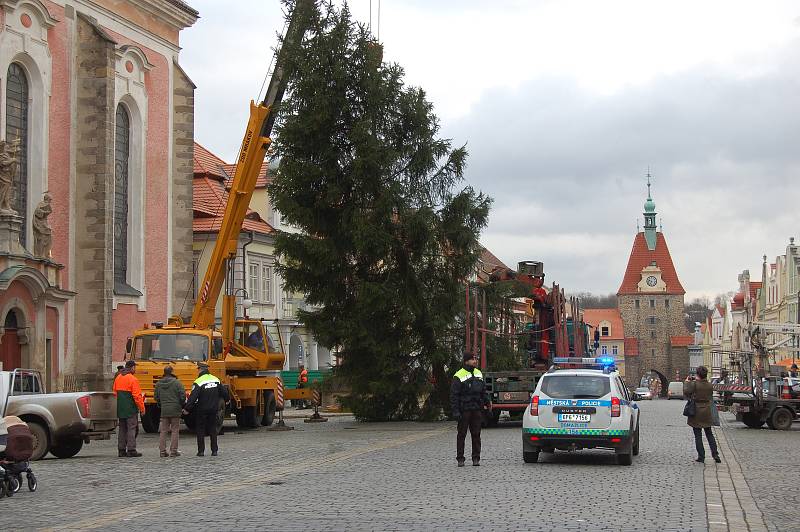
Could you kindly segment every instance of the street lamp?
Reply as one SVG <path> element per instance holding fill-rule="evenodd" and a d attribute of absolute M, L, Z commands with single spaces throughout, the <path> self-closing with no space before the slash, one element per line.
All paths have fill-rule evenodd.
<path fill-rule="evenodd" d="M 244 296 L 242 300 L 242 305 L 244 312 L 244 318 L 247 319 L 248 317 L 248 309 L 252 308 L 253 302 L 248 296 L 247 290 L 243 288 L 238 288 L 233 292 L 234 298 L 239 292 L 243 292 Z"/>

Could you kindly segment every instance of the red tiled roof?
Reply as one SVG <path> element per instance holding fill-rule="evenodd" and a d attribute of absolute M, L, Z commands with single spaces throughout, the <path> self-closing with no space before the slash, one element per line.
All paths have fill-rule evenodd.
<path fill-rule="evenodd" d="M 745 295 L 740 292 L 733 297 L 731 304 L 732 310 L 737 310 L 744 307 L 744 296 Z"/>
<path fill-rule="evenodd" d="M 632 337 L 625 337 L 624 340 L 624 348 L 625 356 L 638 356 L 639 354 L 638 342 L 638 338 Z"/>
<path fill-rule="evenodd" d="M 624 277 L 617 294 L 638 294 L 638 284 L 641 280 L 641 270 L 655 261 L 656 265 L 661 271 L 662 278 L 666 285 L 665 294 L 684 295 L 685 291 L 679 280 L 669 251 L 663 233 L 657 233 L 656 247 L 653 251 L 648 250 L 644 233 L 640 232 L 636 235 Z"/>
<path fill-rule="evenodd" d="M 725 307 L 722 306 L 718 304 L 717 303 L 716 308 L 722 317 L 724 317 L 726 313 L 726 311 Z"/>
<path fill-rule="evenodd" d="M 221 226 L 222 220 L 222 216 L 217 217 L 199 218 L 193 218 L 193 232 L 198 233 L 217 233 Z M 259 217 L 258 219 L 245 219 L 242 226 L 242 231 L 247 232 L 251 231 L 264 234 L 269 234 L 275 231 L 273 228 Z"/>
<path fill-rule="evenodd" d="M 510 269 L 504 263 L 485 247 L 481 246 L 481 253 L 480 260 L 482 263 L 482 269 L 478 272 L 477 276 L 480 281 L 484 282 L 488 281 L 490 273 L 497 268 Z"/>
<path fill-rule="evenodd" d="M 683 347 L 691 345 L 694 343 L 694 339 L 692 335 L 688 335 L 684 336 L 671 336 L 670 339 L 671 346 L 676 347 Z"/>
<path fill-rule="evenodd" d="M 193 163 L 194 167 L 192 172 L 196 175 L 201 174 L 208 176 L 213 176 L 223 178 L 227 177 L 222 168 L 225 162 L 198 143 L 194 143 Z"/>
<path fill-rule="evenodd" d="M 601 322 L 606 321 L 610 322 L 610 336 L 601 336 L 601 340 L 624 340 L 624 335 L 623 322 L 620 313 L 618 309 L 584 309 L 584 322 L 594 327 L 599 327 Z"/>
<path fill-rule="evenodd" d="M 270 181 L 271 183 L 271 176 L 268 175 L 269 162 L 265 160 L 262 164 L 256 183 L 256 189 L 265 188 Z M 234 164 L 223 164 L 222 167 L 226 175 L 225 187 L 229 189 L 232 183 L 233 177 L 235 173 L 236 165 Z"/>
<path fill-rule="evenodd" d="M 227 203 L 228 195 L 221 181 L 200 175 L 195 177 L 193 181 L 193 209 L 194 213 L 193 232 L 217 232 L 221 225 Z M 265 234 L 273 233 L 274 229 L 253 210 L 248 209 L 241 231 L 253 231 Z"/>

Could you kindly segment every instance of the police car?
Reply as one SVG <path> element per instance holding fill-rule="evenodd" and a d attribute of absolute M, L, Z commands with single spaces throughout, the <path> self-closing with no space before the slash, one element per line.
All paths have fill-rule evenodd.
<path fill-rule="evenodd" d="M 540 378 L 523 417 L 523 456 L 525 463 L 536 463 L 540 452 L 552 452 L 556 449 L 569 451 L 587 448 L 602 448 L 615 451 L 619 465 L 631 465 L 633 456 L 639 454 L 639 408 L 615 368 L 613 358 L 609 357 L 593 358 L 555 358 L 549 371 Z"/>

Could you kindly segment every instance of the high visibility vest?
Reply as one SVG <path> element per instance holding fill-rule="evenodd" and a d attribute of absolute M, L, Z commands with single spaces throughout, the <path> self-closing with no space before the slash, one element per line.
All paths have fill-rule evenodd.
<path fill-rule="evenodd" d="M 209 373 L 205 373 L 207 374 L 200 375 L 194 382 L 195 385 L 201 387 L 207 383 L 211 382 L 220 383 L 220 380 L 216 377 Z"/>
<path fill-rule="evenodd" d="M 481 379 L 483 378 L 481 371 L 479 369 L 475 368 L 472 373 L 461 367 L 453 376 L 457 378 L 462 382 L 463 382 L 470 378 L 474 378 Z"/>

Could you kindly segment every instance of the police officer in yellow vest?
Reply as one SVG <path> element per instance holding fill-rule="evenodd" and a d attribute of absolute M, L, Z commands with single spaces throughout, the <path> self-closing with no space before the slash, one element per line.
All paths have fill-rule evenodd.
<path fill-rule="evenodd" d="M 480 435 L 483 418 L 483 410 L 491 408 L 491 406 L 481 371 L 476 368 L 477 360 L 473 354 L 463 353 L 463 366 L 454 375 L 451 387 L 451 410 L 454 418 L 458 421 L 457 442 L 457 462 L 459 467 L 463 467 L 465 462 L 465 441 L 467 430 L 470 431 L 472 444 L 472 466 L 480 466 L 481 442 Z"/>
<path fill-rule="evenodd" d="M 218 452 L 217 433 L 217 418 L 221 400 L 226 403 L 229 401 L 229 392 L 219 379 L 209 373 L 208 365 L 202 363 L 198 364 L 199 377 L 194 381 L 190 395 L 186 403 L 184 413 L 188 414 L 195 410 L 195 425 L 198 451 L 197 456 L 203 456 L 205 448 L 204 438 L 207 431 L 209 435 L 212 456 L 217 456 Z"/>

